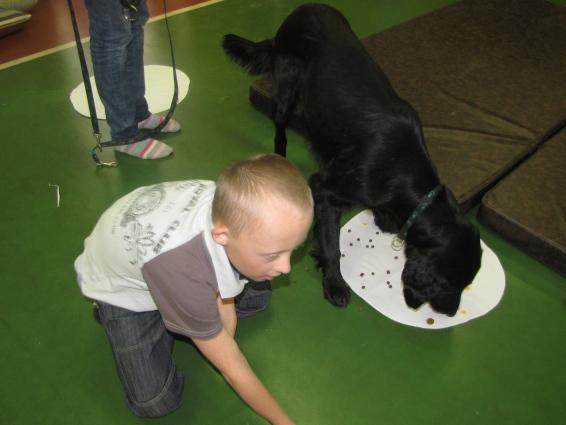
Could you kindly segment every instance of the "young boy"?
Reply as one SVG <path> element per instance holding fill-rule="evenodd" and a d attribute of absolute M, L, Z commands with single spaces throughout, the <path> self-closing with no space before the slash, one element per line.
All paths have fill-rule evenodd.
<path fill-rule="evenodd" d="M 166 415 L 181 406 L 184 378 L 176 368 L 172 354 L 175 333 L 189 337 L 203 354 L 221 373 L 238 394 L 259 414 L 274 424 L 291 424 L 291 420 L 255 375 L 234 340 L 237 318 L 252 314 L 268 306 L 271 291 L 244 287 L 247 281 L 243 276 L 257 282 L 267 281 L 290 271 L 290 255 L 304 240 L 312 222 L 313 206 L 311 194 L 305 179 L 292 164 L 277 154 L 256 156 L 233 164 L 215 182 L 198 180 L 163 183 L 138 189 L 118 200 L 101 216 L 92 233 L 85 241 L 85 250 L 74 262 L 82 294 L 96 302 L 95 315 L 106 330 L 130 410 L 140 417 L 156 417 Z"/>

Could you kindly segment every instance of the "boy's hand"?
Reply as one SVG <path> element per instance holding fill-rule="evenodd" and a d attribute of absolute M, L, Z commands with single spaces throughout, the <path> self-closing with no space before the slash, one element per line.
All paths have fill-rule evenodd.
<path fill-rule="evenodd" d="M 254 373 L 235 341 L 227 329 L 223 328 L 221 332 L 213 338 L 205 340 L 193 338 L 194 343 L 206 358 L 217 368 L 232 387 L 250 407 L 273 424 L 282 425 L 294 424 Z"/>

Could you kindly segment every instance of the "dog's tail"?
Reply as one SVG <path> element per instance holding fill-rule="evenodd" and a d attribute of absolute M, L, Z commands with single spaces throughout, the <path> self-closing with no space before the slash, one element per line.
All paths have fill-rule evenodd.
<path fill-rule="evenodd" d="M 259 42 L 254 42 L 233 34 L 228 34 L 224 36 L 222 44 L 224 50 L 229 57 L 253 75 L 258 75 L 270 73 L 271 69 L 271 57 L 273 42 L 272 38 Z"/>

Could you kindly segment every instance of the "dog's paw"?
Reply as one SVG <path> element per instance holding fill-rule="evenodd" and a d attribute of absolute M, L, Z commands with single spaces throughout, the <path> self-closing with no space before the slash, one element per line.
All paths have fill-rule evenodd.
<path fill-rule="evenodd" d="M 332 304 L 338 307 L 345 307 L 349 304 L 351 292 L 350 288 L 344 284 L 340 285 L 334 284 L 330 284 L 325 281 L 323 285 L 324 293 L 324 297 Z"/>

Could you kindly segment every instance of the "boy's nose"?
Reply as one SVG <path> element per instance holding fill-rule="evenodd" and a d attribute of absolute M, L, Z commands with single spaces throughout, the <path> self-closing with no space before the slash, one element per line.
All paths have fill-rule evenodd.
<path fill-rule="evenodd" d="M 276 271 L 282 274 L 287 274 L 289 273 L 291 269 L 290 260 L 290 255 L 282 255 L 276 265 Z"/>

